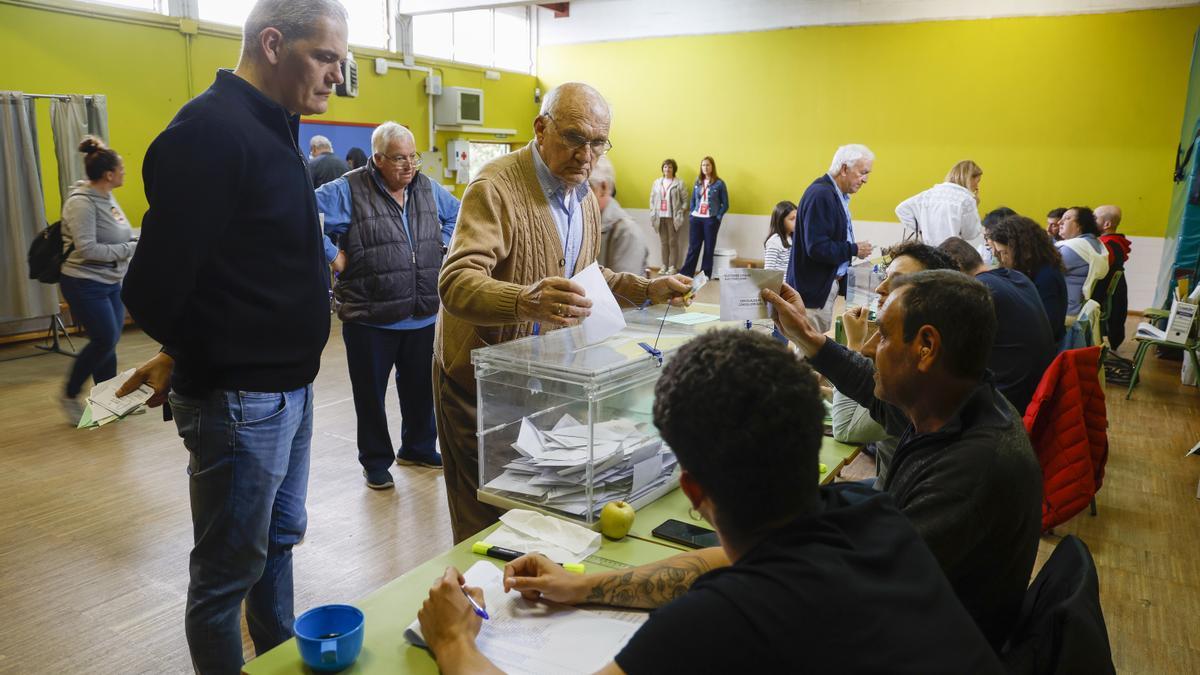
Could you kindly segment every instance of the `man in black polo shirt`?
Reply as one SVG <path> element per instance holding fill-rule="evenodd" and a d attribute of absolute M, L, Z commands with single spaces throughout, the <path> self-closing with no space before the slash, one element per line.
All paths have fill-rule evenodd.
<path fill-rule="evenodd" d="M 962 603 L 997 651 L 1003 644 L 1017 616 L 1033 568 L 1041 525 L 1041 472 L 1019 414 L 984 375 L 996 324 L 990 293 L 983 284 L 955 270 L 930 270 L 904 275 L 895 280 L 881 311 L 878 330 L 858 356 L 812 329 L 800 296 L 785 283 L 782 294 L 765 291 L 762 296 L 774 306 L 777 326 L 840 391 L 864 405 L 888 432 L 901 437 L 882 489 L 890 493 L 937 558 Z"/>
<path fill-rule="evenodd" d="M 1007 397 L 1019 413 L 1023 415 L 1046 370 L 1056 355 L 1056 347 L 1048 318 L 1036 287 L 1030 279 L 1017 270 L 1001 267 L 993 269 L 987 266 L 975 248 L 961 238 L 951 236 L 937 247 L 952 258 L 963 273 L 974 277 L 988 288 L 992 296 L 997 324 L 995 336 L 987 365 L 993 375 L 995 387 Z"/>
<path fill-rule="evenodd" d="M 995 656 L 956 598 L 926 546 L 887 495 L 853 483 L 817 488 L 817 456 L 821 444 L 823 408 L 813 371 L 774 339 L 742 330 L 708 332 L 685 345 L 664 370 L 656 386 L 653 420 L 683 467 L 679 484 L 693 506 L 716 528 L 723 546 L 687 553 L 633 569 L 582 575 L 570 574 L 541 555 L 527 555 L 505 566 L 505 587 L 531 599 L 657 609 L 602 673 L 731 672 L 838 672 L 987 673 L 1000 671 Z M 458 571 L 448 567 L 419 614 L 422 631 L 443 673 L 491 672 L 493 667 L 474 645 L 481 624 L 464 596 Z"/>
<path fill-rule="evenodd" d="M 123 385 L 121 394 L 148 382 L 155 390 L 152 406 L 169 399 L 178 432 L 189 452 L 188 478 L 194 536 L 184 625 L 194 667 L 200 673 L 239 673 L 242 665 L 241 606 L 245 600 L 248 631 L 259 654 L 293 636 L 292 547 L 304 537 L 312 414 L 312 385 L 329 332 L 328 275 L 310 173 L 297 139 L 300 115 L 324 113 L 347 54 L 347 14 L 336 0 L 259 0 L 244 25 L 242 52 L 236 71 L 219 70 L 213 86 L 186 104 L 151 145 L 142 166 L 149 208 L 144 218 L 142 237 L 124 282 L 123 300 L 143 331 L 162 345 L 162 351 Z"/>

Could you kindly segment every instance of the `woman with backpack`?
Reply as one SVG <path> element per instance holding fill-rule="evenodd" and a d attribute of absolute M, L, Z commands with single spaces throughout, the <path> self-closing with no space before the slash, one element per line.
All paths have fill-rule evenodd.
<path fill-rule="evenodd" d="M 62 208 L 62 230 L 64 257 L 60 282 L 62 294 L 69 305 L 73 319 L 85 329 L 90 340 L 73 362 L 61 400 L 63 409 L 70 423 L 75 425 L 83 413 L 82 388 L 89 376 L 97 384 L 117 375 L 116 348 L 124 323 L 125 309 L 120 297 L 122 281 L 136 246 L 130 224 L 112 194 L 124 181 L 124 166 L 121 157 L 96 137 L 85 135 L 78 148 L 83 155 L 87 180 L 80 180 L 73 187 Z"/>

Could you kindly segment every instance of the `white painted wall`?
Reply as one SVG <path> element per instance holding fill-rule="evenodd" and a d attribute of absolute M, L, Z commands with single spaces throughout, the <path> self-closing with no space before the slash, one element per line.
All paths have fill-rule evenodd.
<path fill-rule="evenodd" d="M 570 17 L 556 18 L 550 10 L 538 9 L 536 14 L 540 45 L 553 45 L 669 36 L 743 32 L 816 25 L 844 25 L 1048 15 L 1097 13 L 1194 5 L 1195 0 L 738 0 L 570 0 Z"/>
<path fill-rule="evenodd" d="M 1129 306 L 1132 311 L 1139 311 L 1153 305 L 1164 239 L 1160 237 L 1132 236 L 1132 255 L 1126 265 L 1126 277 L 1129 288 Z M 738 257 L 762 259 L 762 241 L 766 237 L 770 216 L 728 213 L 723 221 L 716 247 L 736 249 Z M 898 222 L 868 221 L 855 220 L 854 225 L 856 236 L 859 240 L 866 240 L 877 246 L 891 246 L 901 241 L 902 227 Z M 639 223 L 650 248 L 650 266 L 661 265 L 661 257 L 658 234 L 650 228 L 650 214 L 649 210 L 624 207 L 626 212 Z"/>

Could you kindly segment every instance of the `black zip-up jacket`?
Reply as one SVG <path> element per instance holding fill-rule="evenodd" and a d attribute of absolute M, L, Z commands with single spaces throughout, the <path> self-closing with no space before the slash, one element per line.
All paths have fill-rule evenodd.
<path fill-rule="evenodd" d="M 299 119 L 232 72 L 221 70 L 210 88 L 184 106 L 148 149 L 142 170 L 149 205 L 138 247 L 126 276 L 122 297 L 135 321 L 176 359 L 172 388 L 195 397 L 214 389 L 277 392 L 297 389 L 314 381 L 329 332 L 328 276 L 314 194 L 307 163 L 297 144 Z"/>
<path fill-rule="evenodd" d="M 809 363 L 848 396 L 863 405 L 889 433 L 900 437 L 884 486 L 934 554 L 959 598 L 994 648 L 999 650 L 1015 623 L 1035 560 L 1041 528 L 1042 473 L 1019 414 L 987 377 L 964 400 L 955 415 L 938 431 L 919 434 L 901 410 L 874 397 L 874 366 L 871 361 L 829 339 Z"/>

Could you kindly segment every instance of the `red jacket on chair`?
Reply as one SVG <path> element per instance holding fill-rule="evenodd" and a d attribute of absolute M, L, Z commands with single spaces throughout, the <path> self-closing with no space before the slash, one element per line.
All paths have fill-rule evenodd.
<path fill-rule="evenodd" d="M 1024 423 L 1043 471 L 1044 483 L 1042 528 L 1047 530 L 1066 521 L 1087 507 L 1101 485 L 1108 452 L 1106 410 L 1103 390 L 1099 380 L 1100 346 L 1062 351 L 1046 371 L 1025 413 Z"/>

